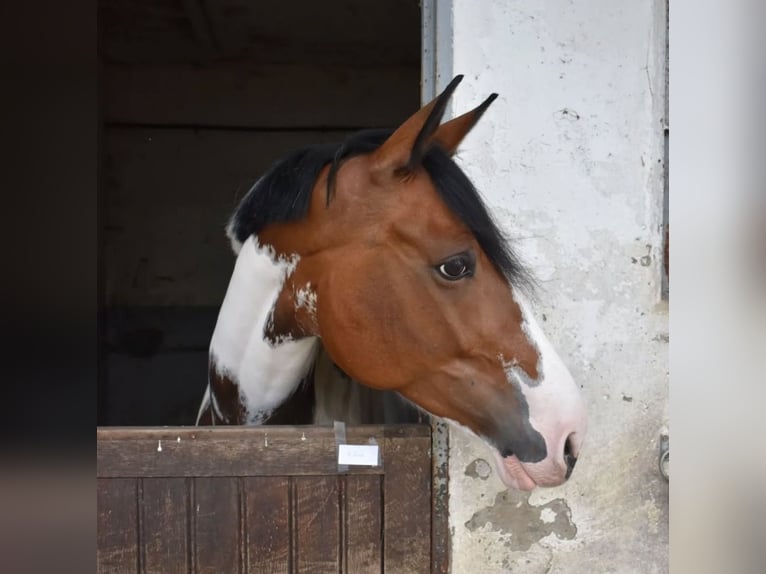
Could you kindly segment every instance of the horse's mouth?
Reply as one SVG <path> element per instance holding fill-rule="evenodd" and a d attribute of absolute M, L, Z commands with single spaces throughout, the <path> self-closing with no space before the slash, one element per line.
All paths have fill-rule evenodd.
<path fill-rule="evenodd" d="M 530 491 L 536 488 L 537 484 L 525 469 L 521 462 L 514 455 L 503 457 L 497 452 L 495 452 L 496 466 L 499 476 L 504 484 L 508 487 L 524 491 Z"/>

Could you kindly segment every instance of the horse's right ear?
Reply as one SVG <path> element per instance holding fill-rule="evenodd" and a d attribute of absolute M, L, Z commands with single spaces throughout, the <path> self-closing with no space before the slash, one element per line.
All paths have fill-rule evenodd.
<path fill-rule="evenodd" d="M 459 83 L 463 79 L 463 75 L 458 75 L 449 84 L 442 93 L 403 123 L 372 155 L 373 172 L 380 174 L 385 173 L 403 174 L 414 170 L 420 163 L 427 149 L 431 144 L 431 138 L 439 126 L 450 97 Z"/>

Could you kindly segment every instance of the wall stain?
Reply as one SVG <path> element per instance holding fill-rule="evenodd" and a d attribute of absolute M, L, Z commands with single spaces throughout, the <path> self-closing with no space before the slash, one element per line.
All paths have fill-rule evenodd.
<path fill-rule="evenodd" d="M 470 463 L 466 468 L 464 472 L 465 475 L 473 478 L 477 478 L 483 480 L 487 480 L 491 473 L 491 467 L 487 461 L 481 458 L 477 458 Z"/>
<path fill-rule="evenodd" d="M 512 536 L 506 543 L 511 551 L 525 551 L 530 549 L 533 544 L 553 533 L 559 539 L 574 539 L 578 530 L 571 518 L 571 509 L 563 498 L 558 498 L 540 506 L 530 505 L 529 494 L 510 490 L 498 493 L 493 504 L 476 512 L 465 524 L 469 531 L 474 531 L 488 524 L 491 529 Z"/>

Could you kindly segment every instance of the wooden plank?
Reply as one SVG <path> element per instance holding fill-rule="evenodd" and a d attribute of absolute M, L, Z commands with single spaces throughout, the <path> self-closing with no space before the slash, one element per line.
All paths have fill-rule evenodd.
<path fill-rule="evenodd" d="M 362 11 L 358 0 L 333 0 L 332 4 L 325 2 L 285 2 L 277 0 L 261 0 L 257 2 L 243 2 L 239 0 L 198 0 L 211 27 L 217 61 L 240 61 L 252 62 L 322 64 L 328 61 L 355 64 L 360 67 L 396 62 L 418 63 L 420 40 L 418 31 L 419 3 L 412 0 L 387 0 L 383 2 L 364 2 Z M 159 64 L 166 62 L 198 63 L 192 31 L 181 2 L 165 0 L 161 2 L 127 2 L 103 1 L 99 6 L 100 49 L 106 62 Z"/>
<path fill-rule="evenodd" d="M 431 465 L 429 456 L 431 445 L 430 437 L 426 438 L 412 438 L 406 441 L 400 441 L 385 439 L 384 478 L 384 547 L 383 551 L 384 573 L 389 574 L 402 574 L 425 573 L 430 572 L 431 544 Z"/>
<path fill-rule="evenodd" d="M 105 121 L 110 122 L 163 125 L 179 125 L 249 127 L 267 128 L 352 126 L 356 129 L 371 127 L 396 127 L 419 108 L 420 69 L 418 65 L 372 66 L 324 65 L 263 65 L 222 63 L 208 66 L 106 66 L 104 74 Z"/>
<path fill-rule="evenodd" d="M 141 480 L 139 487 L 144 573 L 149 574 L 187 574 L 190 567 L 187 520 L 188 512 L 187 479 L 179 478 L 147 478 Z"/>
<path fill-rule="evenodd" d="M 339 506 L 339 486 L 341 479 L 335 476 L 295 477 L 295 505 L 293 525 L 295 540 L 295 564 L 294 571 L 299 574 L 313 574 L 330 573 L 335 574 L 339 572 L 341 559 L 340 552 L 341 540 Z"/>
<path fill-rule="evenodd" d="M 191 500 L 193 527 L 192 544 L 197 574 L 207 574 L 234 573 L 240 571 L 240 553 L 241 529 L 240 496 L 237 478 L 202 477 L 194 479 L 192 483 Z"/>
<path fill-rule="evenodd" d="M 365 445 L 372 436 L 381 446 L 382 468 L 352 467 L 348 476 L 338 476 L 334 432 L 330 427 L 138 428 L 98 429 L 99 522 L 99 571 L 142 572 L 417 572 L 442 571 L 432 558 L 439 560 L 440 550 L 431 548 L 441 526 L 432 520 L 431 480 L 430 429 L 426 425 L 377 426 L 347 426 L 348 443 Z M 120 508 L 126 516 L 113 519 L 122 530 L 111 533 L 104 508 Z M 124 539 L 131 530 L 138 533 L 138 550 Z M 139 479 L 138 501 L 133 476 L 157 477 Z M 111 494 L 112 482 L 118 490 Z"/>
<path fill-rule="evenodd" d="M 286 477 L 249 477 L 243 479 L 246 515 L 246 540 L 247 572 L 251 574 L 280 574 L 291 571 L 291 549 L 290 514 L 291 510 L 290 479 Z"/>
<path fill-rule="evenodd" d="M 380 574 L 381 568 L 383 534 L 381 512 L 382 486 L 380 477 L 372 476 L 349 476 L 346 478 L 345 505 L 344 545 L 345 551 L 344 572 L 348 574 L 360 574 L 371 573 Z"/>
<path fill-rule="evenodd" d="M 261 426 L 235 426 L 210 428 L 181 426 L 177 427 L 97 427 L 97 440 L 103 442 L 128 439 L 175 440 L 179 437 L 183 440 L 195 438 L 198 442 L 213 439 L 228 440 L 253 439 L 268 434 L 271 439 L 284 440 L 295 438 L 315 438 L 327 436 L 335 438 L 333 426 L 310 426 L 276 425 L 271 427 Z M 425 424 L 402 424 L 400 425 L 346 425 L 346 437 L 350 444 L 370 444 L 365 442 L 371 437 L 393 440 L 415 438 L 427 439 L 430 445 L 430 426 Z"/>
<path fill-rule="evenodd" d="M 138 536 L 137 489 L 135 479 L 99 479 L 97 483 L 97 573 L 121 574 L 136 573 L 139 567 Z"/>
<path fill-rule="evenodd" d="M 183 4 L 185 12 L 189 20 L 196 42 L 196 55 L 203 61 L 209 61 L 213 59 L 215 55 L 215 48 L 211 30 L 206 19 L 203 7 L 199 0 L 183 0 Z"/>
<path fill-rule="evenodd" d="M 336 474 L 337 468 L 335 438 L 331 427 L 275 427 L 217 428 L 184 427 L 155 429 L 99 429 L 97 445 L 98 477 L 133 477 L 270 476 Z M 380 426 L 379 425 L 347 427 L 347 441 L 351 444 L 367 444 L 372 437 L 381 445 L 381 455 L 385 458 L 388 445 L 417 437 L 430 443 L 427 425 Z M 353 474 L 382 474 L 384 468 L 354 467 L 349 471 Z"/>

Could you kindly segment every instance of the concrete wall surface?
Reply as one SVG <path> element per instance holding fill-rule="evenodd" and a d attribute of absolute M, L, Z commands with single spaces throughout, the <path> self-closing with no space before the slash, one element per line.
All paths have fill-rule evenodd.
<path fill-rule="evenodd" d="M 541 282 L 536 304 L 538 319 L 583 390 L 589 407 L 590 429 L 585 447 L 571 481 L 563 487 L 525 494 L 506 490 L 492 469 L 490 452 L 478 441 L 453 428 L 450 438 L 450 516 L 453 573 L 655 573 L 668 571 L 668 485 L 658 472 L 659 432 L 667 422 L 668 372 L 668 306 L 661 296 L 665 87 L 665 1 L 631 2 L 608 0 L 563 1 L 452 0 L 452 54 L 441 54 L 453 62 L 449 75 L 441 65 L 440 89 L 454 72 L 467 75 L 452 100 L 454 114 L 468 110 L 494 91 L 501 95 L 467 139 L 458 157 Z"/>

